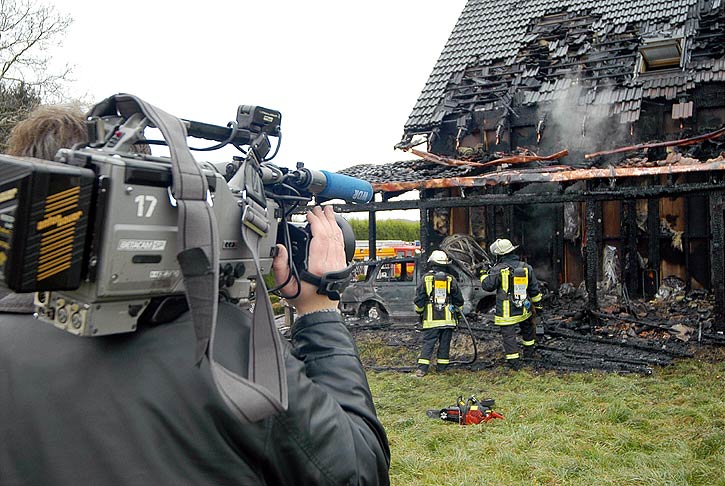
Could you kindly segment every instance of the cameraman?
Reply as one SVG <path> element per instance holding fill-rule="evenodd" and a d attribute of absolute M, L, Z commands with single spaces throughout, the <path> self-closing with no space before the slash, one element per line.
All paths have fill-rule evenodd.
<path fill-rule="evenodd" d="M 292 301 L 299 313 L 285 357 L 289 396 L 289 410 L 248 426 L 236 421 L 213 387 L 207 360 L 197 369 L 192 358 L 195 336 L 189 311 L 170 322 L 157 325 L 141 325 L 135 333 L 89 338 L 76 337 L 26 315 L 0 314 L 0 485 L 133 485 L 388 484 L 389 450 L 385 431 L 377 418 L 367 380 L 352 339 L 336 309 L 336 303 L 317 293 L 313 286 L 302 281 L 299 296 Z M 331 207 L 316 207 L 306 215 L 311 229 L 309 272 L 319 275 L 345 267 L 343 238 Z M 229 369 L 243 375 L 248 355 L 250 314 L 230 304 L 219 304 L 215 357 Z M 284 282 L 289 272 L 286 248 L 281 247 L 272 267 L 277 281 Z M 293 296 L 297 283 L 291 282 L 282 291 Z"/>

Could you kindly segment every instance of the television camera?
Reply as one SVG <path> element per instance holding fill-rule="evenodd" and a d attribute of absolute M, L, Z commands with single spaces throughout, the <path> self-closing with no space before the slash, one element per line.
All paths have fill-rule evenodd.
<path fill-rule="evenodd" d="M 225 127 L 169 117 L 180 122 L 184 129 L 161 140 L 148 140 L 144 129 L 159 125 L 156 111 L 143 112 L 117 94 L 94 106 L 87 120 L 89 142 L 83 146 L 60 150 L 54 162 L 0 155 L 0 283 L 17 292 L 34 292 L 38 318 L 76 335 L 95 336 L 134 331 L 143 313 L 164 297 L 185 294 L 178 221 L 179 209 L 172 185 L 182 180 L 171 161 L 187 148 L 186 137 L 216 141 L 216 145 L 193 150 L 216 150 L 228 145 L 237 148 L 242 155 L 224 163 L 198 162 L 206 184 L 206 199 L 218 225 L 219 265 L 209 271 L 215 272 L 221 297 L 242 305 L 252 305 L 257 297 L 269 298 L 262 277 L 270 272 L 278 241 L 289 247 L 291 277 L 315 282 L 321 292 L 337 299 L 348 280 L 346 272 L 313 277 L 305 268 L 310 231 L 290 222 L 292 212 L 316 198 L 317 202 L 338 198 L 351 202 L 368 202 L 373 194 L 369 182 L 326 171 L 311 170 L 298 163 L 294 170 L 271 164 L 281 141 L 281 113 L 257 106 L 239 105 L 235 120 Z M 350 263 L 354 250 L 354 237 L 347 221 L 338 219 L 346 240 L 346 254 Z M 151 156 L 136 147 L 161 144 L 169 146 L 170 157 Z M 198 254 L 190 253 L 185 260 L 190 267 L 198 263 Z M 277 138 L 277 147 L 272 156 L 270 138 Z M 210 228 L 198 227 L 193 230 L 204 235 Z"/>

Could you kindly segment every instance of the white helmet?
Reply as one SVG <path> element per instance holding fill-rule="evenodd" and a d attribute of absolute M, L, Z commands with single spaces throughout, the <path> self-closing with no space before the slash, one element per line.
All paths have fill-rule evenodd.
<path fill-rule="evenodd" d="M 511 241 L 507 239 L 498 239 L 490 245 L 490 251 L 495 255 L 501 256 L 510 253 L 519 247 L 512 245 Z"/>
<path fill-rule="evenodd" d="M 446 265 L 450 263 L 450 260 L 448 256 L 444 251 L 440 250 L 434 250 L 428 259 L 428 263 L 434 263 L 442 265 Z"/>

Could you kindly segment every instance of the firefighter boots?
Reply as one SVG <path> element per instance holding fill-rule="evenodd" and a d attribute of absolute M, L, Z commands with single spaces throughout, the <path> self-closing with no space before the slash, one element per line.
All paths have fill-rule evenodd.
<path fill-rule="evenodd" d="M 510 369 L 514 371 L 519 371 L 522 367 L 521 359 L 517 358 L 513 359 L 507 359 L 506 362 L 506 366 Z"/>
<path fill-rule="evenodd" d="M 535 346 L 524 346 L 523 349 L 523 358 L 529 360 L 536 360 L 541 358 L 541 357 L 540 353 L 536 350 Z"/>

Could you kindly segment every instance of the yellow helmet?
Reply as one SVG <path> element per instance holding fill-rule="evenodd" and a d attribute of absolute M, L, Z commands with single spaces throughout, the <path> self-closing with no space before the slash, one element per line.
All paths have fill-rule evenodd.
<path fill-rule="evenodd" d="M 428 260 L 429 263 L 434 263 L 442 265 L 446 265 L 450 263 L 450 260 L 448 256 L 444 251 L 440 250 L 434 250 L 429 257 Z"/>
<path fill-rule="evenodd" d="M 513 245 L 510 240 L 506 239 L 498 239 L 490 245 L 490 251 L 495 255 L 500 256 L 505 255 L 513 251 L 519 247 Z"/>

